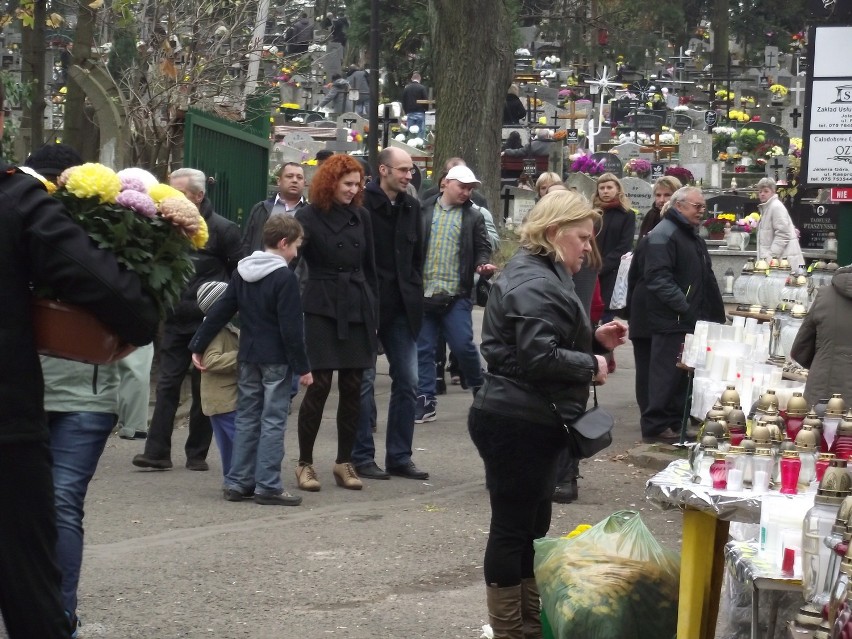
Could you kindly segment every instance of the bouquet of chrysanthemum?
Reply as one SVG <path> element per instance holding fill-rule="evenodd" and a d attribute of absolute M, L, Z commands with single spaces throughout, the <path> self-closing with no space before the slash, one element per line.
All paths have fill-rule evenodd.
<path fill-rule="evenodd" d="M 678 179 L 682 185 L 688 185 L 694 183 L 694 176 L 689 170 L 684 167 L 676 166 L 670 166 L 665 170 L 664 175 L 668 176 L 672 176 Z"/>
<path fill-rule="evenodd" d="M 603 173 L 602 162 L 598 162 L 589 155 L 583 154 L 579 154 L 573 161 L 570 170 L 573 172 L 585 173 L 589 175 L 597 175 Z"/>
<path fill-rule="evenodd" d="M 194 269 L 190 256 L 193 250 L 204 246 L 208 238 L 207 225 L 197 208 L 184 194 L 168 185 L 159 183 L 153 175 L 141 169 L 126 169 L 118 173 L 101 164 L 89 163 L 67 169 L 59 178 L 52 193 L 55 198 L 61 201 L 74 221 L 81 226 L 100 248 L 111 251 L 122 265 L 139 276 L 142 286 L 157 302 L 161 316 L 178 300 Z M 49 192 L 53 185 L 44 179 Z"/>
<path fill-rule="evenodd" d="M 642 158 L 631 158 L 625 166 L 627 170 L 643 178 L 647 177 L 650 173 L 652 168 L 650 161 Z"/>

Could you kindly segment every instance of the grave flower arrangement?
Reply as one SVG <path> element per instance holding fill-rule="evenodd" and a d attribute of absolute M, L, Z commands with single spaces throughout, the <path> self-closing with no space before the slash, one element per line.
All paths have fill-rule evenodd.
<path fill-rule="evenodd" d="M 759 213 L 753 212 L 747 216 L 736 221 L 731 229 L 752 234 L 756 233 L 757 227 L 759 223 L 760 217 Z"/>
<path fill-rule="evenodd" d="M 769 90 L 775 98 L 781 98 L 785 97 L 788 93 L 788 89 L 784 86 L 776 83 L 770 86 Z"/>
<path fill-rule="evenodd" d="M 665 171 L 664 175 L 675 177 L 684 185 L 688 185 L 694 183 L 694 176 L 689 170 L 684 167 L 676 166 L 670 166 Z"/>
<path fill-rule="evenodd" d="M 751 116 L 743 111 L 731 109 L 728 114 L 728 118 L 730 121 L 741 122 L 747 122 L 751 120 Z"/>
<path fill-rule="evenodd" d="M 624 167 L 627 171 L 635 174 L 641 178 L 647 178 L 651 172 L 651 164 L 648 160 L 641 158 L 631 158 Z"/>
<path fill-rule="evenodd" d="M 63 203 L 70 217 L 81 226 L 98 246 L 114 253 L 119 263 L 139 276 L 143 287 L 156 300 L 161 317 L 176 302 L 194 270 L 190 256 L 194 250 L 204 247 L 208 238 L 207 225 L 196 206 L 179 191 L 168 185 L 159 183 L 153 175 L 141 169 L 130 168 L 117 173 L 102 164 L 88 163 L 67 169 L 59 178 L 53 196 Z M 52 297 L 49 291 L 36 291 L 39 297 Z M 48 190 L 50 181 L 40 178 Z"/>
<path fill-rule="evenodd" d="M 603 167 L 602 163 L 595 160 L 589 155 L 583 154 L 579 154 L 572 162 L 570 170 L 572 172 L 585 173 L 589 175 L 598 175 L 603 173 Z"/>
<path fill-rule="evenodd" d="M 713 234 L 723 233 L 725 229 L 726 224 L 734 224 L 736 220 L 736 215 L 732 213 L 723 213 L 708 219 L 703 222 L 703 226 L 707 229 L 708 233 Z"/>

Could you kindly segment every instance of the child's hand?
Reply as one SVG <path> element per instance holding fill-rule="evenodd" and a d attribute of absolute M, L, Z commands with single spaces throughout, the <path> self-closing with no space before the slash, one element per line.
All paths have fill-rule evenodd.
<path fill-rule="evenodd" d="M 313 378 L 310 372 L 306 374 L 301 376 L 300 376 L 299 384 L 306 387 L 309 386 L 313 383 Z"/>
<path fill-rule="evenodd" d="M 192 358 L 192 362 L 196 368 L 203 372 L 207 370 L 203 362 L 203 354 L 197 353 L 193 353 Z"/>

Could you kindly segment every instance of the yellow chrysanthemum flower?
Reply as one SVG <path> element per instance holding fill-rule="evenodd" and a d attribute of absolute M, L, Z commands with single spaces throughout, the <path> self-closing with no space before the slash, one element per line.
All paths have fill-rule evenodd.
<path fill-rule="evenodd" d="M 159 205 L 165 198 L 181 198 L 186 199 L 184 194 L 182 192 L 167 184 L 159 183 L 148 188 L 148 195 Z"/>
<path fill-rule="evenodd" d="M 115 203 L 117 197 L 121 190 L 121 181 L 115 172 L 102 164 L 94 163 L 87 163 L 71 169 L 65 185 L 67 191 L 80 198 L 98 197 L 101 203 Z"/>
<path fill-rule="evenodd" d="M 205 246 L 209 237 L 208 226 L 202 216 L 199 216 L 199 224 L 198 231 L 190 238 L 194 248 L 199 249 Z"/>

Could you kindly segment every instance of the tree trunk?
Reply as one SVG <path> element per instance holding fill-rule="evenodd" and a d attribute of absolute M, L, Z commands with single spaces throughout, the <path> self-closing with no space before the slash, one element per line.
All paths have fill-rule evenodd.
<path fill-rule="evenodd" d="M 713 8 L 712 21 L 714 36 L 714 47 L 711 58 L 713 66 L 713 74 L 717 77 L 727 69 L 729 50 L 729 5 L 728 0 L 713 0 Z"/>
<path fill-rule="evenodd" d="M 85 105 L 85 94 L 82 88 L 69 77 L 67 84 L 68 91 L 66 95 L 64 129 L 64 142 L 74 148 L 80 150 L 83 146 L 84 138 L 91 135 L 91 127 L 86 126 Z M 81 2 L 78 7 L 78 16 L 72 52 L 71 64 L 85 68 L 89 65 L 91 57 L 91 45 L 93 41 L 95 29 L 95 10 L 90 9 L 86 4 Z M 97 157 L 83 157 L 88 161 L 98 161 Z"/>
<path fill-rule="evenodd" d="M 436 144 L 433 165 L 436 177 L 447 158 L 457 156 L 463 158 L 482 182 L 482 189 L 493 212 L 499 202 L 502 111 L 510 82 L 513 64 L 512 33 L 515 11 L 507 0 L 432 0 L 430 17 L 434 58 L 434 78 L 437 118 Z M 501 215 L 495 215 L 495 222 L 502 224 Z"/>
<path fill-rule="evenodd" d="M 22 129 L 30 129 L 29 138 L 24 150 L 24 156 L 42 145 L 44 140 L 45 84 L 46 79 L 45 64 L 46 51 L 45 44 L 45 25 L 46 11 L 44 2 L 34 2 L 33 7 L 33 27 L 22 27 L 22 82 L 25 84 L 32 81 L 33 87 L 31 106 L 22 119 Z"/>

